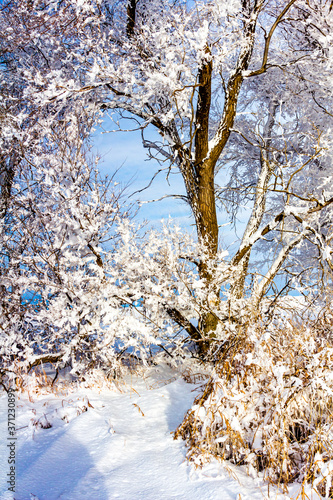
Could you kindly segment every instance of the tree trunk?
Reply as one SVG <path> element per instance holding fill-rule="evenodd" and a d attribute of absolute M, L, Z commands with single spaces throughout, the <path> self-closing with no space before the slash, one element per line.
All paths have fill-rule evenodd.
<path fill-rule="evenodd" d="M 129 0 L 127 4 L 127 20 L 126 33 L 129 39 L 130 38 L 134 35 L 135 22 L 136 16 L 136 6 L 137 0 Z"/>
<path fill-rule="evenodd" d="M 199 352 L 204 357 L 208 350 L 211 342 L 215 337 L 215 333 L 218 323 L 218 317 L 210 311 L 211 305 L 216 305 L 208 303 L 212 300 L 217 303 L 219 299 L 219 291 L 215 284 L 214 266 L 218 249 L 218 227 L 216 209 L 214 178 L 214 163 L 207 162 L 209 131 L 209 115 L 211 104 L 212 63 L 210 50 L 207 45 L 205 52 L 206 57 L 203 61 L 198 73 L 198 96 L 196 113 L 195 156 L 196 189 L 192 204 L 192 208 L 195 218 L 199 244 L 202 246 L 203 252 L 199 266 L 199 275 L 206 285 L 206 299 L 199 322 L 199 330 L 202 337 L 202 341 L 199 346 Z"/>

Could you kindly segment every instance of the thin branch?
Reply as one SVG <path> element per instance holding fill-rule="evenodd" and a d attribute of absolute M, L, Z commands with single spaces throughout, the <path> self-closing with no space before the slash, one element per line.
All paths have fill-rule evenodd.
<path fill-rule="evenodd" d="M 267 68 L 267 62 L 271 39 L 273 35 L 275 30 L 279 24 L 283 19 L 284 16 L 287 12 L 297 0 L 291 0 L 282 11 L 276 19 L 271 28 L 268 35 L 265 38 L 265 46 L 263 56 L 262 65 L 260 69 L 250 72 L 243 76 L 250 77 L 259 75 L 265 72 Z"/>

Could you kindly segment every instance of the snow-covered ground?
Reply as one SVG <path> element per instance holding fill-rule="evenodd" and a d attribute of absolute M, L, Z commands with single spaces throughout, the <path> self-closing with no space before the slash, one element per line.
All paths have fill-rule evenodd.
<path fill-rule="evenodd" d="M 117 388 L 96 385 L 92 388 L 86 388 L 82 384 L 62 392 L 33 395 L 26 392 L 17 401 L 16 493 L 8 492 L 7 475 L 8 471 L 7 422 L 7 397 L 3 392 L 0 399 L 1 410 L 0 429 L 2 438 L 0 445 L 0 499 L 29 500 L 33 499 L 46 500 L 112 500 L 167 500 L 172 499 L 193 500 L 261 500 L 265 498 L 291 499 L 271 488 L 269 494 L 262 480 L 249 478 L 241 468 L 229 467 L 229 471 L 217 462 L 210 464 L 199 470 L 188 464 L 185 459 L 186 449 L 182 440 L 175 441 L 172 434 L 190 406 L 202 381 L 195 384 L 186 383 L 179 374 L 166 367 L 153 368 L 145 377 L 129 377 Z M 299 488 L 294 487 L 292 498 L 296 498 Z"/>

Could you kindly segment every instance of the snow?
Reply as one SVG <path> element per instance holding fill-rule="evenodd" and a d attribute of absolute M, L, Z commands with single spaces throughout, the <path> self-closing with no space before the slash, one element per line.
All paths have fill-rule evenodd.
<path fill-rule="evenodd" d="M 189 499 L 212 500 L 257 500 L 265 498 L 287 499 L 292 497 L 276 493 L 271 487 L 269 496 L 264 496 L 265 486 L 261 480 L 248 477 L 243 469 L 230 465 L 226 467 L 216 461 L 198 469 L 186 462 L 186 449 L 182 440 L 173 440 L 173 433 L 198 392 L 198 384 L 187 384 L 180 375 L 167 368 L 153 368 L 144 378 L 130 377 L 118 387 L 105 387 L 86 388 L 82 385 L 75 385 L 64 394 L 60 391 L 46 392 L 38 396 L 24 393 L 17 399 L 17 444 L 16 491 L 14 495 L 7 490 L 6 477 L 8 470 L 6 444 L 6 439 L 2 439 L 0 445 L 0 498 L 4 500 L 57 500 L 106 500 L 115 499 L 124 500 Z M 1 435 L 6 437 L 7 397 L 3 394 L 0 398 L 1 415 L 0 420 Z"/>

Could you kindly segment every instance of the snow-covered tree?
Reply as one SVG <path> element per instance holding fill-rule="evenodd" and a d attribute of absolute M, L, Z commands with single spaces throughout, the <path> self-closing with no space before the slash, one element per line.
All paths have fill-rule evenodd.
<path fill-rule="evenodd" d="M 329 83 L 330 57 L 329 41 L 332 12 L 329 3 L 318 0 L 311 3 L 301 0 L 198 1 L 194 2 L 161 0 L 117 2 L 105 1 L 68 1 L 62 2 L 10 2 L 1 13 L 7 37 L 3 44 L 16 60 L 15 72 L 26 83 L 27 110 L 34 111 L 46 125 L 70 117 L 79 101 L 88 113 L 107 113 L 113 117 L 117 128 L 127 118 L 136 119 L 135 127 L 142 129 L 144 147 L 169 170 L 175 169 L 181 173 L 186 189 L 185 201 L 189 204 L 195 220 L 201 254 L 195 265 L 206 290 L 197 328 L 200 338 L 199 344 L 203 355 L 215 337 L 219 323 L 244 321 L 246 311 L 256 311 L 277 274 L 306 241 L 319 248 L 320 258 L 331 266 L 330 226 L 332 197 L 330 185 L 331 114 L 328 108 L 332 90 Z M 219 231 L 217 205 L 220 200 L 234 218 L 239 204 L 244 202 L 250 215 L 238 249 L 230 258 L 225 274 L 218 273 Z M 249 264 L 253 247 L 263 240 L 270 240 L 270 252 L 266 267 L 255 275 L 249 292 Z M 179 310 L 170 316 L 192 336 L 193 324 Z M 157 129 L 161 137 L 160 142 L 148 139 L 151 126 Z M 226 301 L 221 299 L 221 289 L 227 290 Z M 251 297 L 245 309 L 243 297 Z"/>
<path fill-rule="evenodd" d="M 269 313 L 279 297 L 265 298 L 279 273 L 286 271 L 287 287 L 317 285 L 319 273 L 332 273 L 332 221 L 333 215 L 332 166 L 332 30 L 333 12 L 331 1 L 309 0 L 147 0 L 50 0 L 11 0 L 1 7 L 1 55 L 5 56 L 1 79 L 1 140 L 9 154 L 1 155 L 1 353 L 3 365 L 15 371 L 17 362 L 29 367 L 45 361 L 70 361 L 75 370 L 82 371 L 99 363 L 114 369 L 125 350 L 145 358 L 152 344 L 162 346 L 170 356 L 189 338 L 198 346 L 200 356 L 217 360 L 211 379 L 177 432 L 189 443 L 189 453 L 199 464 L 212 455 L 248 465 L 252 473 L 264 469 L 272 482 L 300 480 L 314 482 L 329 494 L 331 483 L 332 414 L 327 412 L 332 402 L 332 339 L 326 323 L 332 321 L 329 309 L 321 320 L 301 327 L 290 322 L 290 311 L 278 321 Z M 143 144 L 168 174 L 173 170 L 181 174 L 197 231 L 197 242 L 170 224 L 155 232 L 138 231 L 120 205 L 116 185 L 109 190 L 85 150 L 93 125 L 107 115 L 112 118 L 115 130 L 125 128 L 129 120 L 142 131 Z M 223 231 L 218 222 L 219 212 L 236 225 L 240 213 L 248 218 L 238 246 L 229 257 L 222 247 Z M 265 257 L 261 267 L 250 266 L 256 247 Z M 149 134 L 153 128 L 159 132 L 160 140 Z"/>

